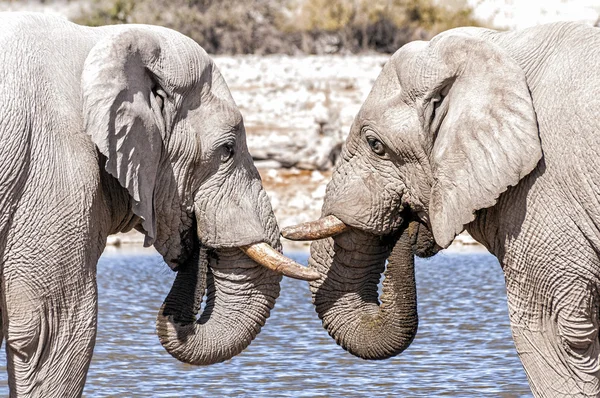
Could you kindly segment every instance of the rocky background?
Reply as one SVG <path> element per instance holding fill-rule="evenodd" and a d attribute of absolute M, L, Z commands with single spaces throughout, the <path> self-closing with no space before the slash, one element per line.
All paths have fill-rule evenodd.
<path fill-rule="evenodd" d="M 248 146 L 262 177 L 280 225 L 284 226 L 310 220 L 319 217 L 326 184 L 330 180 L 331 170 L 355 116 L 387 59 L 387 55 L 365 56 L 259 56 L 215 57 L 215 61 L 228 84 L 234 98 L 244 116 Z"/>

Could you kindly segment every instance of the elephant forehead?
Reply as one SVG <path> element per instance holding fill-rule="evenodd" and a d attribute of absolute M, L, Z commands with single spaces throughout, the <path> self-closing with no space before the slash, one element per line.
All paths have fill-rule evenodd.
<path fill-rule="evenodd" d="M 236 106 L 214 96 L 202 103 L 200 107 L 182 112 L 181 113 L 181 119 L 185 121 L 188 126 L 198 132 L 202 131 L 202 135 L 215 136 L 219 136 L 231 131 L 242 130 L 243 120 L 241 113 Z"/>
<path fill-rule="evenodd" d="M 401 130 L 407 132 L 414 127 L 414 123 L 417 119 L 415 109 L 408 104 L 404 102 L 400 94 L 393 97 L 379 100 L 374 99 L 365 104 L 361 110 L 357 118 L 357 127 L 361 130 L 365 124 L 385 135 L 389 134 L 393 134 Z"/>

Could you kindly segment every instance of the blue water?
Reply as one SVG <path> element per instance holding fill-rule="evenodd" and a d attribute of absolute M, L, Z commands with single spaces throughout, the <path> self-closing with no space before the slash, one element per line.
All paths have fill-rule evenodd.
<path fill-rule="evenodd" d="M 495 258 L 488 254 L 442 253 L 428 260 L 418 259 L 416 266 L 420 322 L 417 337 L 407 351 L 397 357 L 383 361 L 365 361 L 348 354 L 324 331 L 311 303 L 308 283 L 284 278 L 280 297 L 265 327 L 248 349 L 227 362 L 206 367 L 194 367 L 177 362 L 160 345 L 154 331 L 156 313 L 175 276 L 154 252 L 131 253 L 113 250 L 104 254 L 98 266 L 99 310 L 99 326 L 96 346 L 84 393 L 87 397 L 162 397 L 185 396 L 220 397 L 224 396 L 273 397 L 372 397 L 449 396 L 498 397 L 527 396 L 531 394 L 511 338 L 502 272 Z M 5 361 L 3 357 L 0 366 L 0 395 L 8 395 Z M 307 261 L 307 253 L 287 253 L 303 263 Z"/>

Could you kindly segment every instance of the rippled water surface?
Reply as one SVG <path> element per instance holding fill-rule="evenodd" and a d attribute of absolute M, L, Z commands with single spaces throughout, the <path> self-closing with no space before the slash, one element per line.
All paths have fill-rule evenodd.
<path fill-rule="evenodd" d="M 502 272 L 496 259 L 488 254 L 441 253 L 429 260 L 416 260 L 420 323 L 417 337 L 409 349 L 399 356 L 385 361 L 365 361 L 354 357 L 335 344 L 324 330 L 312 306 L 307 283 L 289 279 L 283 280 L 281 295 L 265 327 L 248 349 L 230 361 L 207 367 L 195 367 L 176 362 L 160 345 L 154 331 L 155 315 L 175 276 L 156 254 L 113 251 L 104 254 L 98 266 L 99 310 L 99 327 L 96 346 L 84 393 L 88 397 L 252 396 L 327 397 L 378 396 L 530 396 L 530 391 L 511 339 Z M 0 373 L 0 395 L 7 395 L 5 364 L 2 358 Z M 307 253 L 291 253 L 298 260 L 306 264 Z"/>

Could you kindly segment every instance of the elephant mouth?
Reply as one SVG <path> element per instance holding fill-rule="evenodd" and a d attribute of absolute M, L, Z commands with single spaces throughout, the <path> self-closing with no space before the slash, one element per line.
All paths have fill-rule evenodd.
<path fill-rule="evenodd" d="M 257 242 L 252 244 L 235 247 L 231 247 L 232 250 L 238 249 L 242 251 L 245 255 L 258 264 L 277 273 L 291 278 L 308 281 L 313 281 L 319 279 L 320 275 L 315 271 L 301 265 L 282 254 L 267 243 L 263 242 Z M 196 233 L 196 220 L 193 216 L 193 224 L 191 228 L 181 234 L 181 238 L 182 249 L 178 257 L 167 261 L 169 265 L 174 271 L 178 271 L 182 265 L 188 264 L 200 247 L 203 246 L 210 250 L 217 250 L 200 241 Z"/>
<path fill-rule="evenodd" d="M 180 233 L 181 250 L 177 258 L 165 259 L 165 260 L 172 270 L 176 272 L 180 271 L 181 268 L 189 263 L 196 254 L 201 246 L 200 241 L 196 233 L 197 225 L 196 217 L 192 214 L 190 218 L 192 221 L 191 227 Z"/>
<path fill-rule="evenodd" d="M 317 220 L 283 228 L 281 233 L 284 238 L 291 240 L 299 240 L 306 241 L 319 240 L 339 235 L 357 228 L 347 224 L 334 215 L 328 215 Z M 398 231 L 393 232 L 391 235 L 397 235 L 402 233 L 406 228 L 410 229 L 411 244 L 414 254 L 420 257 L 426 258 L 437 254 L 441 248 L 435 241 L 431 232 L 427 226 L 415 215 L 408 209 L 403 215 L 404 222 Z"/>

